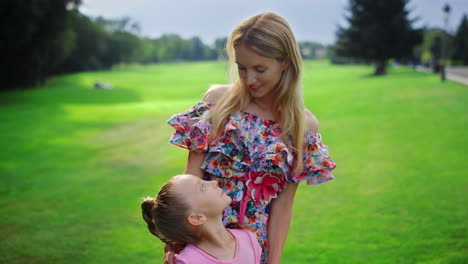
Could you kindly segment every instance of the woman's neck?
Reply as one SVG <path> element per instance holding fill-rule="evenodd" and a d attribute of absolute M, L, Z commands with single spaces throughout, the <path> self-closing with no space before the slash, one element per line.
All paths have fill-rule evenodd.
<path fill-rule="evenodd" d="M 208 220 L 203 224 L 202 231 L 202 240 L 194 245 L 207 253 L 218 259 L 226 260 L 233 259 L 236 254 L 237 242 L 234 236 L 224 227 L 223 223 L 220 218 L 218 221 L 211 222 Z"/>
<path fill-rule="evenodd" d="M 252 98 L 252 103 L 256 104 L 259 109 L 263 111 L 273 112 L 277 109 L 274 109 L 276 94 L 277 93 L 271 92 L 270 93 L 260 98 Z"/>
<path fill-rule="evenodd" d="M 253 98 L 251 101 L 249 106 L 245 110 L 252 113 L 265 119 L 280 121 L 281 117 L 280 108 L 274 104 L 274 100 L 273 99 L 263 98 Z"/>

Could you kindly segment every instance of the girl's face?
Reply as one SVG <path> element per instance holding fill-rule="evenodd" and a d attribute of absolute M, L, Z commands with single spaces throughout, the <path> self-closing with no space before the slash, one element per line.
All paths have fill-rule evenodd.
<path fill-rule="evenodd" d="M 178 175 L 173 178 L 173 190 L 187 201 L 193 211 L 201 213 L 210 216 L 220 216 L 225 208 L 231 203 L 231 199 L 218 185 L 216 181 L 205 181 L 196 176 L 187 174 L 185 175 Z"/>
<path fill-rule="evenodd" d="M 239 76 L 244 85 L 250 92 L 253 98 L 261 98 L 271 93 L 277 86 L 282 76 L 282 72 L 287 66 L 286 59 L 283 63 L 275 59 L 262 56 L 244 44 L 240 44 L 235 47 L 235 56 L 238 67 Z"/>

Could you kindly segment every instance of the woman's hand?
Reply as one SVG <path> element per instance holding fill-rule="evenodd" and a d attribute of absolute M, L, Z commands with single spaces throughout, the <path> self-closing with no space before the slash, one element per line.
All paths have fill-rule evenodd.
<path fill-rule="evenodd" d="M 166 244 L 164 248 L 164 264 L 174 264 L 174 258 L 175 252 L 174 248 L 169 245 Z"/>

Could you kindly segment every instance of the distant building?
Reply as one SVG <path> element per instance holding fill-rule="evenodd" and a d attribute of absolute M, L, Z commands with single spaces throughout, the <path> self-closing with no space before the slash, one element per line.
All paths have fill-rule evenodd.
<path fill-rule="evenodd" d="M 326 49 L 322 48 L 317 48 L 315 51 L 315 57 L 320 58 L 325 58 L 326 56 Z"/>
<path fill-rule="evenodd" d="M 301 52 L 304 57 L 309 57 L 312 53 L 311 49 L 309 47 L 305 47 L 301 49 Z"/>

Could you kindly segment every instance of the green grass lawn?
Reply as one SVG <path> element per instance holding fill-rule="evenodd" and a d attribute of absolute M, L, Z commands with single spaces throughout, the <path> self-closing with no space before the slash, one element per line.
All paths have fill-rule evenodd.
<path fill-rule="evenodd" d="M 140 201 L 147 195 L 153 196 L 166 179 L 183 171 L 187 153 L 167 143 L 172 130 L 165 122 L 172 114 L 184 111 L 199 100 L 209 84 L 224 83 L 225 75 L 223 62 L 169 64 L 123 69 L 103 72 L 75 74 L 52 78 L 44 87 L 0 94 L 0 263 L 161 263 L 163 244 L 149 233 L 140 215 Z M 304 90 L 306 105 L 320 119 L 320 131 L 338 167 L 335 171 L 335 181 L 317 186 L 301 185 L 296 196 L 293 220 L 283 256 L 283 263 L 468 263 L 467 226 L 467 163 L 468 87 L 451 82 L 441 83 L 436 75 L 416 72 L 406 67 L 390 69 L 390 75 L 375 78 L 367 75 L 373 71 L 369 66 L 333 66 L 323 61 L 305 63 Z M 95 90 L 91 88 L 96 80 L 113 84 L 114 90 Z"/>

